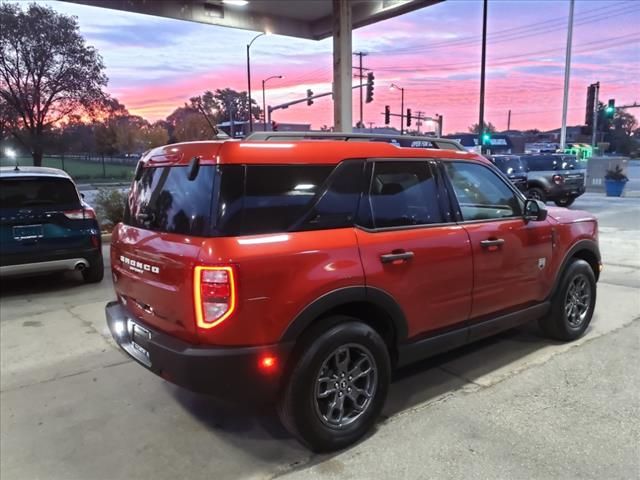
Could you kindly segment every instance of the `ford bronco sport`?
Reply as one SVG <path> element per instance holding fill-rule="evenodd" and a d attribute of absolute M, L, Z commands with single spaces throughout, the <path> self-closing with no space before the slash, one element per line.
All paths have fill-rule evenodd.
<path fill-rule="evenodd" d="M 600 265 L 596 219 L 587 213 L 547 207 L 539 201 L 525 198 L 487 159 L 453 145 L 433 143 L 433 148 L 405 148 L 383 142 L 327 136 L 320 140 L 299 140 L 289 137 L 220 142 L 212 141 L 176 144 L 146 152 L 137 168 L 123 221 L 112 233 L 111 265 L 117 300 L 106 305 L 106 317 L 114 339 L 131 357 L 166 380 L 192 390 L 235 401 L 275 403 L 283 423 L 293 435 L 314 451 L 332 451 L 352 444 L 370 429 L 383 407 L 393 369 L 535 319 L 553 339 L 568 341 L 581 337 L 593 316 Z"/>

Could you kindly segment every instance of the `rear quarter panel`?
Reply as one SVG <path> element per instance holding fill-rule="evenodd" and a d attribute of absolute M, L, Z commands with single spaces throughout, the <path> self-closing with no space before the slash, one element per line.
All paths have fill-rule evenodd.
<path fill-rule="evenodd" d="M 204 242 L 200 254 L 199 263 L 203 265 L 234 264 L 237 269 L 238 306 L 235 314 L 211 330 L 198 332 L 201 343 L 221 345 L 255 345 L 276 343 L 293 319 L 308 305 L 321 296 L 339 288 L 364 284 L 364 276 L 356 241 L 355 233 L 352 228 L 252 236 L 212 238 Z"/>

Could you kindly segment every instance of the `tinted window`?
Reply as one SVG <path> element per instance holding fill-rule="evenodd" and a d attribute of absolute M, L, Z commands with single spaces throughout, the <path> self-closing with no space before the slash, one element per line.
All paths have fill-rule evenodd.
<path fill-rule="evenodd" d="M 436 181 L 427 162 L 376 162 L 374 169 L 370 192 L 370 198 L 373 215 L 373 226 L 377 228 L 442 223 L 443 219 L 440 208 Z"/>
<path fill-rule="evenodd" d="M 522 213 L 520 203 L 513 192 L 499 176 L 489 168 L 478 164 L 463 162 L 444 162 L 445 168 L 451 182 L 461 210 L 464 221 L 474 220 L 493 219 L 518 216 Z"/>
<path fill-rule="evenodd" d="M 246 186 L 244 200 L 243 234 L 254 234 L 280 232 L 290 230 L 314 204 L 317 196 L 322 190 L 323 185 L 334 168 L 333 166 L 298 165 L 294 166 L 252 166 L 246 166 Z"/>
<path fill-rule="evenodd" d="M 527 169 L 527 165 L 520 157 L 516 156 L 496 156 L 492 158 L 493 163 L 503 172 L 508 175 L 514 175 L 519 174 L 526 173 Z"/>
<path fill-rule="evenodd" d="M 364 161 L 347 161 L 338 165 L 329 178 L 328 184 L 325 190 L 321 192 L 317 201 L 310 211 L 300 223 L 300 228 L 306 230 L 317 229 L 340 228 L 352 225 L 362 190 L 362 184 Z"/>
<path fill-rule="evenodd" d="M 28 178 L 21 177 L 17 178 L 3 178 L 0 182 L 0 208 L 12 208 L 10 209 L 41 207 L 63 206 L 80 207 L 80 202 L 79 197 L 73 182 L 64 178 L 38 177 L 30 177 Z"/>
<path fill-rule="evenodd" d="M 129 225 L 156 231 L 202 236 L 207 235 L 211 215 L 212 195 L 216 173 L 216 167 L 202 165 L 194 180 L 188 180 L 189 167 L 185 166 L 173 167 L 161 167 L 145 168 L 140 179 L 133 184 L 126 209 L 124 222 Z"/>

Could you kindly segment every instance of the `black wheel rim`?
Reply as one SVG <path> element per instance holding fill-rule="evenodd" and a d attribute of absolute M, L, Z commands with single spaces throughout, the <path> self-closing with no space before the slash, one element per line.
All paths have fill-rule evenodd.
<path fill-rule="evenodd" d="M 315 402 L 316 412 L 324 425 L 336 429 L 344 428 L 359 419 L 369 408 L 376 392 L 378 373 L 373 356 L 367 348 L 358 344 L 346 344 L 333 351 L 324 361 L 316 377 Z"/>
<path fill-rule="evenodd" d="M 579 328 L 584 322 L 587 316 L 591 303 L 591 286 L 587 278 L 584 274 L 578 274 L 572 278 L 567 289 L 564 308 L 565 313 L 565 317 L 569 325 L 574 328 Z"/>
<path fill-rule="evenodd" d="M 528 193 L 528 197 L 532 199 L 538 200 L 542 200 L 542 198 L 539 192 L 535 190 L 533 190 Z"/>

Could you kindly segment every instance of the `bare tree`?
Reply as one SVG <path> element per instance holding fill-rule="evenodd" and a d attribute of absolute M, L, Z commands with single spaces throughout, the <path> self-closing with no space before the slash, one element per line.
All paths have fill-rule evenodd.
<path fill-rule="evenodd" d="M 0 11 L 0 98 L 6 108 L 11 112 L 9 130 L 32 154 L 34 165 L 41 166 L 44 150 L 44 136 L 50 128 L 73 114 L 88 111 L 103 98 L 102 88 L 107 84 L 102 58 L 93 47 L 86 45 L 75 18 L 63 15 L 44 5 L 33 3 L 24 10 L 17 4 L 1 3 Z"/>

